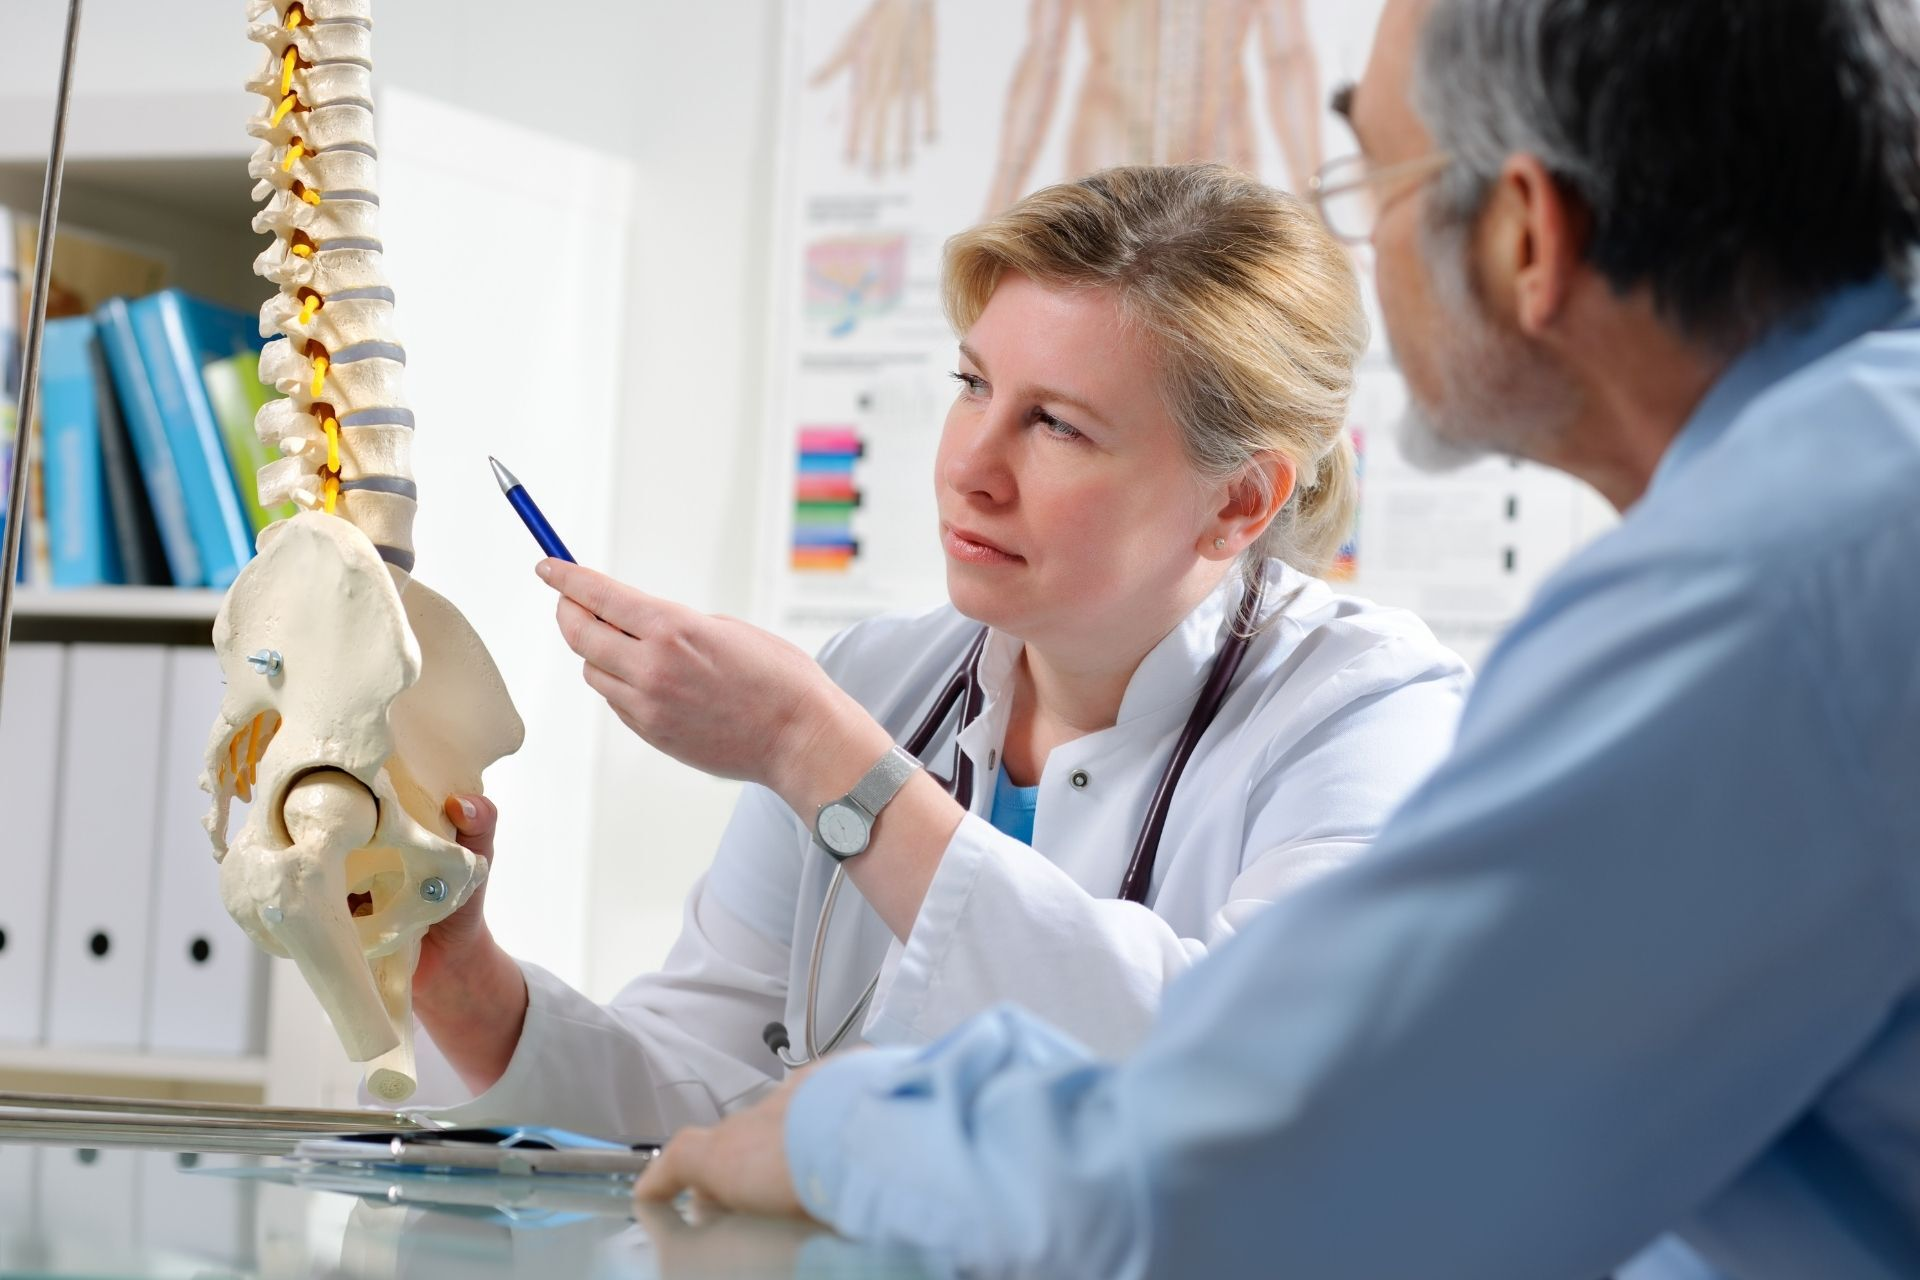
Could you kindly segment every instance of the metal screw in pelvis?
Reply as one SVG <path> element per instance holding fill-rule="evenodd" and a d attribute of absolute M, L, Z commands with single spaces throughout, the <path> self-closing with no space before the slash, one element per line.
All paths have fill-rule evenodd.
<path fill-rule="evenodd" d="M 448 897 L 448 888 L 445 882 L 436 876 L 423 881 L 420 887 L 420 892 L 423 899 L 431 903 L 440 903 Z"/>
<path fill-rule="evenodd" d="M 279 651 L 264 649 L 249 656 L 246 660 L 258 673 L 270 679 L 279 675 L 283 668 L 283 657 Z"/>

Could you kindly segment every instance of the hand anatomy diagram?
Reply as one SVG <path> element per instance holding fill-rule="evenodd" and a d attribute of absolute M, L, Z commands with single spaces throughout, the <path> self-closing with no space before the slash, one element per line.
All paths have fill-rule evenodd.
<path fill-rule="evenodd" d="M 1259 153 L 1254 87 L 1246 71 L 1251 51 L 1262 69 L 1261 105 L 1285 159 L 1288 184 L 1298 192 L 1320 163 L 1321 80 L 1307 25 L 1306 0 L 1030 0 L 1024 44 L 1010 86 L 986 210 L 994 213 L 1025 193 L 1062 96 L 1072 96 L 1064 180 L 1115 164 L 1217 161 L 1253 172 Z M 848 162 L 877 173 L 912 162 L 914 133 L 931 142 L 936 124 L 934 0 L 875 0 L 811 81 L 818 88 L 845 74 L 850 82 L 847 151 Z M 1077 87 L 1065 85 L 1067 54 L 1077 28 L 1088 52 L 1085 73 Z"/>

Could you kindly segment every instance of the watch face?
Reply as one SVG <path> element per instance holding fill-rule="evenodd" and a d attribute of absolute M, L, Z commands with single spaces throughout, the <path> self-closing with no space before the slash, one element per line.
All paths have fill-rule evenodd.
<path fill-rule="evenodd" d="M 869 827 L 865 817 L 851 806 L 843 802 L 833 802 L 820 811 L 816 829 L 823 845 L 831 852 L 842 857 L 848 857 L 863 851 L 868 839 Z"/>

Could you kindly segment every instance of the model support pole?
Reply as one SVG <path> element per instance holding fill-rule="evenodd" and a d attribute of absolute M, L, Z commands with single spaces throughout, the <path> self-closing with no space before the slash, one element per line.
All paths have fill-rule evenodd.
<path fill-rule="evenodd" d="M 20 553 L 28 520 L 28 486 L 36 412 L 40 361 L 65 160 L 67 129 L 80 26 L 81 0 L 69 0 L 65 44 L 59 78 L 53 136 L 42 196 L 29 314 L 24 337 L 22 370 L 9 503 L 4 524 L 4 539 L 0 541 L 0 700 L 4 699 L 5 677 Z"/>

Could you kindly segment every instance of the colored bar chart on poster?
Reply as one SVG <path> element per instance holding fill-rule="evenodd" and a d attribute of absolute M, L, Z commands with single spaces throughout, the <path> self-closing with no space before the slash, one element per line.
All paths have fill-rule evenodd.
<path fill-rule="evenodd" d="M 1352 583 L 1359 575 L 1362 503 L 1356 502 L 1353 524 L 1350 528 L 1325 576 L 1331 581 Z M 1366 427 L 1352 424 L 1348 430 L 1355 457 L 1355 485 L 1357 493 L 1363 493 L 1366 480 L 1367 438 Z"/>
<path fill-rule="evenodd" d="M 792 538 L 789 561 L 793 570 L 812 573 L 847 573 L 860 553 L 852 522 L 862 499 L 854 472 L 866 449 L 856 429 L 850 426 L 804 426 L 798 431 Z"/>

